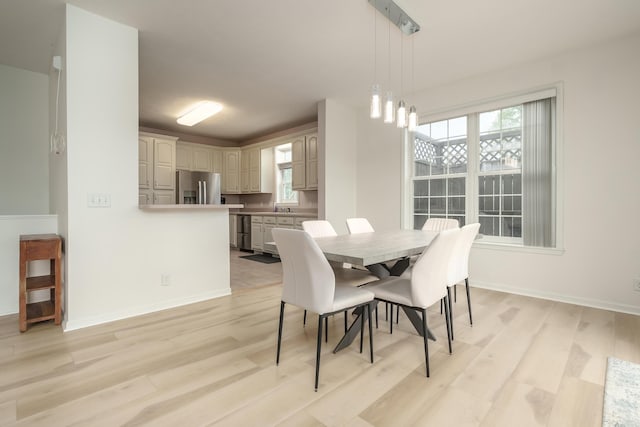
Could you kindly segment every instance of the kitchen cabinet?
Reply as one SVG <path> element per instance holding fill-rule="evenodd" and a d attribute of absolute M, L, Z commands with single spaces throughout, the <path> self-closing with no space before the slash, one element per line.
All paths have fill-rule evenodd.
<path fill-rule="evenodd" d="M 154 138 L 154 168 L 153 172 L 154 176 L 154 190 L 175 190 L 175 140 L 169 140 Z"/>
<path fill-rule="evenodd" d="M 212 148 L 210 152 L 210 157 L 212 172 L 221 174 L 221 179 L 223 172 L 223 152 L 218 149 Z"/>
<path fill-rule="evenodd" d="M 174 190 L 155 190 L 153 196 L 153 204 L 176 204 L 175 192 Z"/>
<path fill-rule="evenodd" d="M 318 156 L 317 137 L 317 133 L 306 136 L 305 145 L 305 157 L 306 165 L 305 169 L 306 175 L 306 189 L 317 189 L 318 185 L 318 176 L 317 172 L 318 168 Z"/>
<path fill-rule="evenodd" d="M 193 145 L 192 160 L 192 165 L 193 171 L 204 172 L 212 172 L 211 159 L 211 148 L 207 146 L 202 146 L 201 144 Z"/>
<path fill-rule="evenodd" d="M 177 142 L 176 147 L 176 170 L 183 170 L 192 171 L 192 162 L 193 150 L 191 146 L 183 143 Z"/>
<path fill-rule="evenodd" d="M 261 216 L 257 216 L 251 215 L 251 249 L 256 250 L 263 251 L 263 223 L 262 225 L 263 217 Z"/>
<path fill-rule="evenodd" d="M 317 133 L 315 133 L 297 137 L 292 140 L 292 159 L 291 163 L 292 167 L 292 188 L 295 190 L 313 190 L 317 189 L 318 183 L 317 173 L 318 161 L 318 154 Z"/>
<path fill-rule="evenodd" d="M 213 155 L 213 151 L 218 151 L 219 155 L 221 155 L 220 151 L 216 150 L 212 147 L 207 145 L 191 143 L 180 141 L 176 143 L 176 169 L 181 170 L 204 172 L 216 172 L 221 173 L 222 159 L 215 159 Z M 214 170 L 213 163 L 217 160 L 218 171 Z"/>
<path fill-rule="evenodd" d="M 144 133 L 140 133 L 139 138 L 139 204 L 175 204 L 175 199 L 176 142 L 177 138 L 160 135 Z"/>
<path fill-rule="evenodd" d="M 241 171 L 242 193 L 273 193 L 274 187 L 274 162 L 273 147 L 263 148 L 258 147 L 249 149 L 242 150 L 241 163 Z"/>
<path fill-rule="evenodd" d="M 139 205 L 148 205 L 153 204 L 153 190 L 150 190 L 142 189 L 140 190 L 139 191 Z"/>
<path fill-rule="evenodd" d="M 238 150 L 228 151 L 224 151 L 223 156 L 223 175 L 222 180 L 224 193 L 240 193 L 240 162 L 241 152 Z"/>
<path fill-rule="evenodd" d="M 263 243 L 266 242 L 273 242 L 274 240 L 272 234 L 272 230 L 277 227 L 277 220 L 275 216 L 263 216 L 263 235 L 262 239 Z M 264 245 L 263 248 L 264 250 Z"/>
<path fill-rule="evenodd" d="M 150 189 L 152 184 L 153 176 L 153 138 L 139 137 L 139 189 Z"/>
<path fill-rule="evenodd" d="M 241 187 L 240 189 L 242 193 L 248 193 L 250 188 L 249 175 L 249 161 L 250 153 L 254 150 L 245 150 L 241 153 L 240 164 L 240 179 Z"/>
<path fill-rule="evenodd" d="M 301 230 L 303 229 L 302 224 L 305 221 L 317 220 L 317 218 L 315 217 L 297 217 L 295 218 L 294 227 L 292 228 L 296 229 Z"/>

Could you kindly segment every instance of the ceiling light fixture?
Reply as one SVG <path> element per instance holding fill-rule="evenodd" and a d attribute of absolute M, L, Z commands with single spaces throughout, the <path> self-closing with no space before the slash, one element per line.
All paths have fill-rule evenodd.
<path fill-rule="evenodd" d="M 413 104 L 409 109 L 408 120 L 408 131 L 413 133 L 416 129 L 417 125 L 417 115 L 416 108 Z M 415 72 L 414 59 L 415 59 L 414 54 L 414 43 L 412 38 L 412 43 L 411 47 L 412 53 L 411 52 L 412 60 L 412 64 L 411 89 L 412 93 L 414 89 L 414 76 Z"/>
<path fill-rule="evenodd" d="M 397 26 L 403 34 L 410 35 L 420 30 L 420 26 L 410 17 L 392 0 L 368 0 L 374 7 L 378 11 L 386 16 L 389 22 L 388 39 L 388 61 L 389 65 L 388 74 L 388 85 L 391 86 L 391 23 Z M 381 91 L 380 85 L 377 82 L 377 75 L 376 71 L 377 61 L 377 45 L 376 41 L 377 33 L 377 21 L 374 15 L 374 82 L 372 86 L 370 108 L 370 117 L 374 119 L 381 117 L 381 101 L 380 97 Z M 383 115 L 384 119 L 384 123 L 394 123 L 396 120 L 396 113 L 392 91 L 387 87 Z M 407 126 L 406 104 L 400 99 L 398 105 L 398 120 L 397 127 L 402 128 Z M 402 52 L 401 54 L 401 87 L 403 76 Z M 403 90 L 400 91 L 401 99 L 403 94 Z M 401 38 L 401 50 L 403 48 Z M 411 115 L 408 120 L 411 121 Z M 414 111 L 416 107 L 412 107 Z"/>
<path fill-rule="evenodd" d="M 374 76 L 371 95 L 370 110 L 370 116 L 372 119 L 381 118 L 381 106 L 380 87 L 377 83 L 377 13 L 375 10 L 374 13 L 374 62 L 373 64 Z"/>
<path fill-rule="evenodd" d="M 177 119 L 177 123 L 187 126 L 192 126 L 216 114 L 222 110 L 223 106 L 218 103 L 210 101 L 203 101 L 197 105 L 187 113 Z"/>

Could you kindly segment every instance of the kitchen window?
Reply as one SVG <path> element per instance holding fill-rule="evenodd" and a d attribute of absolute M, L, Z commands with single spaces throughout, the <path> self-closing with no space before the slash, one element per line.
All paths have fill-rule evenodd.
<path fill-rule="evenodd" d="M 275 149 L 276 177 L 276 202 L 280 205 L 298 205 L 298 192 L 292 189 L 292 168 L 291 163 L 292 147 L 290 143 L 277 146 Z"/>
<path fill-rule="evenodd" d="M 412 217 L 414 229 L 420 229 L 428 218 L 455 218 L 462 225 L 479 221 L 484 242 L 504 243 L 525 246 L 555 248 L 556 244 L 555 132 L 556 126 L 556 95 L 513 103 L 506 101 L 501 105 L 492 104 L 490 109 L 479 108 L 449 118 L 423 123 L 414 131 L 411 145 L 412 165 L 411 177 L 412 191 L 408 192 L 413 206 Z"/>

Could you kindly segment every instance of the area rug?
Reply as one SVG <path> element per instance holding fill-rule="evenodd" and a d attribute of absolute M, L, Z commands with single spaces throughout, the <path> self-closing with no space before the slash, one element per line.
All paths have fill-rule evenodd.
<path fill-rule="evenodd" d="M 280 262 L 280 259 L 276 257 L 272 257 L 271 255 L 259 254 L 255 254 L 253 255 L 241 256 L 240 258 L 246 259 L 263 263 L 268 264 L 270 264 Z"/>
<path fill-rule="evenodd" d="M 612 357 L 608 358 L 604 395 L 603 418 L 602 427 L 623 427 L 640 426 L 640 365 Z"/>

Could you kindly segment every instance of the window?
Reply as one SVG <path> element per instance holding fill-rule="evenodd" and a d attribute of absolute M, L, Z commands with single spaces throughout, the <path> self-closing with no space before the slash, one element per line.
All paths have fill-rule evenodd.
<path fill-rule="evenodd" d="M 275 152 L 277 195 L 276 199 L 278 204 L 298 204 L 298 192 L 292 189 L 291 143 L 278 146 L 275 148 Z"/>
<path fill-rule="evenodd" d="M 501 242 L 528 246 L 555 247 L 555 192 L 553 175 L 555 118 L 555 96 L 496 107 L 487 110 L 479 109 L 464 115 L 433 122 L 421 124 L 413 135 L 412 147 L 413 163 L 412 178 L 413 229 L 420 229 L 428 217 L 456 218 L 462 227 L 465 223 L 480 222 L 480 231 L 488 242 Z"/>

